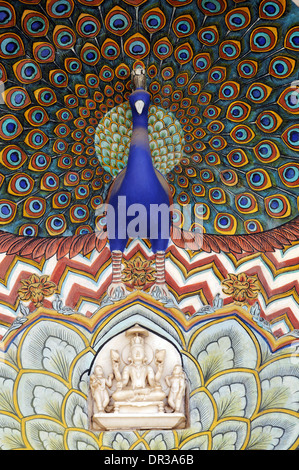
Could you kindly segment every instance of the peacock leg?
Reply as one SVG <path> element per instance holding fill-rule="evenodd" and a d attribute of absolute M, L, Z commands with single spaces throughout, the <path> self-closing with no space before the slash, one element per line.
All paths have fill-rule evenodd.
<path fill-rule="evenodd" d="M 116 250 L 111 252 L 112 266 L 112 281 L 110 285 L 107 290 L 108 297 L 112 300 L 118 300 L 127 296 L 128 292 L 125 285 L 122 281 L 122 251 Z"/>
<path fill-rule="evenodd" d="M 150 293 L 154 298 L 158 300 L 164 298 L 169 298 L 169 293 L 165 278 L 165 252 L 163 251 L 158 251 L 156 254 L 156 280 L 155 284 L 151 287 L 150 292 Z"/>

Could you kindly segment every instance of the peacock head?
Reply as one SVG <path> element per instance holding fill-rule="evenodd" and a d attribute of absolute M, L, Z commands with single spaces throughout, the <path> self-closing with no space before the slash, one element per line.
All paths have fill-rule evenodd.
<path fill-rule="evenodd" d="M 132 70 L 132 77 L 133 91 L 129 99 L 132 111 L 133 125 L 143 126 L 147 127 L 147 118 L 148 110 L 150 102 L 150 94 L 146 90 L 146 81 L 145 68 L 139 67 Z"/>
<path fill-rule="evenodd" d="M 133 90 L 140 89 L 146 89 L 146 80 L 145 69 L 141 67 L 140 67 L 133 69 L 131 75 L 133 87 Z"/>

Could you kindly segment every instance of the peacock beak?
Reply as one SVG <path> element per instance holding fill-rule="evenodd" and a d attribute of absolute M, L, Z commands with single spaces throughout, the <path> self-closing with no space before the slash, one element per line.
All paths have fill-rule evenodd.
<path fill-rule="evenodd" d="M 140 114 L 141 114 L 143 110 L 145 104 L 144 101 L 140 100 L 139 100 L 135 102 L 135 107 L 139 115 Z"/>

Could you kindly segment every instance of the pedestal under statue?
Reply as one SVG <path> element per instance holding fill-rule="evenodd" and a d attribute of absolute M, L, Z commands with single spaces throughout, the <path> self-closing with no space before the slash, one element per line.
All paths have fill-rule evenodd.
<path fill-rule="evenodd" d="M 185 395 L 185 375 L 180 364 L 176 364 L 173 369 L 172 374 L 164 377 L 164 369 L 165 357 L 167 353 L 166 349 L 156 349 L 154 354 L 150 345 L 146 340 L 150 333 L 139 325 L 135 326 L 125 332 L 128 343 L 122 348 L 121 355 L 117 349 L 110 349 L 110 356 L 112 372 L 107 379 L 103 376 L 103 369 L 97 365 L 90 381 L 91 392 L 96 410 L 92 417 L 94 427 L 111 430 L 120 429 L 171 429 L 184 426 L 186 419 L 182 409 Z M 162 377 L 167 388 L 163 390 L 161 382 Z M 111 389 L 110 399 L 108 401 L 109 393 L 107 389 Z M 98 405 L 100 396 L 100 407 Z M 122 361 L 125 365 L 122 368 Z"/>

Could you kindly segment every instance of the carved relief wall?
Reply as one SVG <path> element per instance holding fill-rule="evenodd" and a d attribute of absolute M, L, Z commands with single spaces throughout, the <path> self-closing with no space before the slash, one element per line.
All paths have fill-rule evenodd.
<path fill-rule="evenodd" d="M 275 339 L 268 331 L 260 329 L 249 313 L 240 306 L 232 305 L 218 309 L 206 315 L 196 315 L 188 318 L 179 310 L 152 301 L 151 297 L 145 294 L 131 294 L 126 300 L 105 307 L 90 318 L 75 313 L 67 316 L 52 309 L 38 308 L 18 330 L 12 330 L 4 342 L 5 352 L 1 362 L 1 448 L 40 449 L 108 449 L 114 450 L 216 449 L 296 449 L 298 442 L 298 352 L 294 343 Z M 167 351 L 176 351 L 177 357 L 181 357 L 188 384 L 188 421 L 185 429 L 163 430 L 130 430 L 96 431 L 91 429 L 88 405 L 90 394 L 90 379 L 102 351 L 109 356 L 110 344 L 120 349 L 121 344 L 115 340 L 137 324 L 141 325 L 160 340 Z M 112 369 L 105 365 L 108 376 Z"/>

